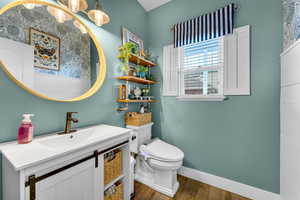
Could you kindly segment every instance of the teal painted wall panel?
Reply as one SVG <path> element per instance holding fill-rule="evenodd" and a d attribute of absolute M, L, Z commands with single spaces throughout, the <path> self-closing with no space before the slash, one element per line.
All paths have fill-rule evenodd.
<path fill-rule="evenodd" d="M 106 56 L 107 66 L 107 72 L 106 79 L 101 89 L 92 97 L 81 102 L 67 103 L 54 102 L 41 99 L 26 92 L 9 79 L 4 72 L 0 69 L 0 109 L 1 113 L 0 122 L 0 142 L 15 140 L 17 137 L 17 132 L 19 124 L 22 118 L 22 113 L 35 113 L 33 120 L 36 129 L 35 134 L 38 135 L 55 131 L 63 130 L 65 121 L 65 113 L 69 111 L 79 111 L 79 121 L 78 126 L 84 126 L 104 123 L 119 126 L 123 126 L 123 114 L 116 111 L 117 106 L 116 99 L 114 92 L 114 86 L 119 84 L 115 79 L 119 71 L 120 61 L 116 58 L 118 49 L 121 44 L 121 26 L 125 26 L 129 29 L 136 33 L 147 42 L 147 16 L 144 10 L 137 2 L 130 0 L 104 0 L 101 1 L 111 18 L 111 22 L 100 29 L 87 21 L 101 43 Z M 0 7 L 14 0 L 1 0 Z M 91 0 L 88 2 L 94 2 Z"/>
<path fill-rule="evenodd" d="M 161 85 L 155 86 L 155 93 L 160 103 L 154 105 L 154 134 L 182 149 L 185 153 L 184 165 L 199 170 L 273 192 L 279 193 L 280 129 L 279 125 L 280 65 L 280 57 L 282 38 L 281 0 L 240 0 L 236 1 L 228 0 L 173 0 L 173 1 L 149 13 L 149 36 L 150 46 L 155 54 L 160 56 L 159 64 L 162 65 L 162 46 L 172 43 L 172 34 L 170 30 L 173 24 L 210 12 L 232 2 L 236 2 L 240 8 L 236 14 L 236 27 L 250 24 L 252 29 L 251 38 L 251 96 L 230 96 L 228 100 L 223 102 L 181 102 L 172 97 L 161 97 Z M 161 66 L 155 72 L 157 77 L 161 77 Z"/>

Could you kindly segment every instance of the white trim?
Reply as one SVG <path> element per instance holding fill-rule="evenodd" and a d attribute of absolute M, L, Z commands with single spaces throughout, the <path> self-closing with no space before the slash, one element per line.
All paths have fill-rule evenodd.
<path fill-rule="evenodd" d="M 222 95 L 210 95 L 206 96 L 196 95 L 187 95 L 183 96 L 180 96 L 176 98 L 180 101 L 224 101 L 224 100 L 226 97 Z"/>
<path fill-rule="evenodd" d="M 186 167 L 182 167 L 178 172 L 179 174 L 187 177 L 219 188 L 251 199 L 254 200 L 279 200 L 281 199 L 279 194 L 277 194 L 270 192 L 244 184 L 224 178 L 203 172 L 190 168 Z"/>

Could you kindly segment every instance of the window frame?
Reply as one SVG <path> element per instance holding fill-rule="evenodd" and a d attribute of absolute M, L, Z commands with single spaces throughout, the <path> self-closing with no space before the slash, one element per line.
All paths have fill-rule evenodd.
<path fill-rule="evenodd" d="M 218 87 L 218 94 L 198 95 L 191 95 L 185 94 L 184 79 L 184 74 L 186 71 L 186 69 L 184 69 L 184 47 L 178 47 L 180 48 L 178 57 L 179 61 L 178 76 L 178 95 L 176 98 L 181 101 L 222 101 L 226 98 L 224 95 L 224 87 L 223 89 L 224 83 L 224 74 L 225 56 L 225 52 L 224 54 L 225 48 L 225 44 L 224 37 L 221 37 L 216 39 L 220 40 L 219 41 L 221 45 L 221 51 L 220 53 L 222 61 L 218 67 L 214 66 L 205 67 L 205 69 L 194 69 L 198 71 L 196 72 L 203 71 L 210 71 L 214 70 L 218 71 L 218 82 L 219 80 Z"/>

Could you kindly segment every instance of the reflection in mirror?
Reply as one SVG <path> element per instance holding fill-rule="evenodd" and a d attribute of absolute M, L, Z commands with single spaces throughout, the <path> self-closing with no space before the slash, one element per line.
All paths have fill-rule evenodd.
<path fill-rule="evenodd" d="M 13 7 L 0 16 L 0 59 L 9 73 L 18 81 L 35 92 L 51 99 L 64 100 L 68 100 L 79 97 L 87 92 L 93 85 L 97 78 L 99 69 L 99 59 L 97 49 L 83 24 L 72 16 L 68 14 L 62 9 L 45 5 L 31 4 L 26 4 Z"/>

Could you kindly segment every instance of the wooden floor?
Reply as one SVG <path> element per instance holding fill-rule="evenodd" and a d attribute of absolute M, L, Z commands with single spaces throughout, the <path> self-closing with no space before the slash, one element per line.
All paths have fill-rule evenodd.
<path fill-rule="evenodd" d="M 175 197 L 171 198 L 153 190 L 150 188 L 140 183 L 135 182 L 135 198 L 132 200 L 251 200 L 229 192 L 228 192 L 206 184 L 198 182 L 194 180 L 181 176 L 178 177 L 180 185 L 179 189 Z"/>

